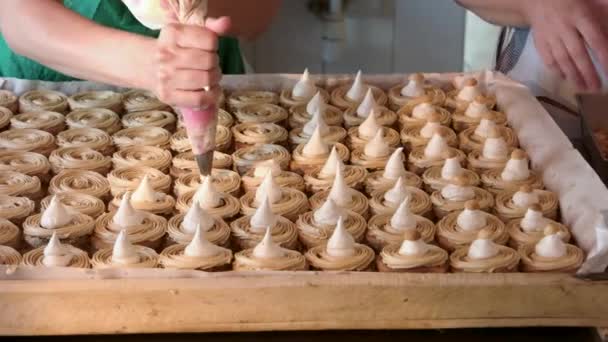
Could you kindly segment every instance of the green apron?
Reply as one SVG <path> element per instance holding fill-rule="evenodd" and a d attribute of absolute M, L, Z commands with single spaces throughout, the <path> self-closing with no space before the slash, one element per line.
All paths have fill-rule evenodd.
<path fill-rule="evenodd" d="M 130 12 L 121 0 L 64 0 L 64 6 L 100 24 L 118 29 L 152 37 L 158 37 L 159 31 L 151 30 L 142 25 Z M 75 80 L 75 78 L 59 73 L 23 56 L 18 55 L 9 48 L 3 36 L 0 33 L 0 77 L 13 77 L 23 79 L 52 81 L 57 82 Z M 219 43 L 219 54 L 222 71 L 226 74 L 237 74 L 245 72 L 237 39 L 222 37 Z"/>

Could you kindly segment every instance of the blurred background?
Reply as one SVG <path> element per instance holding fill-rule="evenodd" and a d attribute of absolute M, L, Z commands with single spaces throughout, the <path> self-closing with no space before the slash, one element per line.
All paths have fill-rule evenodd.
<path fill-rule="evenodd" d="M 452 1 L 434 0 L 284 0 L 279 14 L 270 30 L 255 42 L 243 44 L 243 51 L 247 61 L 253 70 L 260 73 L 277 73 L 281 72 L 298 73 L 307 68 L 316 73 L 346 73 L 361 69 L 366 73 L 419 72 L 423 71 L 442 72 L 482 69 L 493 66 L 496 44 L 499 34 L 499 29 L 483 22 L 473 14 L 468 13 Z"/>

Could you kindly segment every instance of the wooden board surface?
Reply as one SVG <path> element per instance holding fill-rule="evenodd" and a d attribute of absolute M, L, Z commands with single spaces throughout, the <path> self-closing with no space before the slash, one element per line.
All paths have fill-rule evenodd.
<path fill-rule="evenodd" d="M 517 326 L 608 326 L 608 282 L 587 282 L 564 275 L 498 274 L 492 275 L 454 274 L 435 275 L 415 274 L 323 274 L 308 273 L 291 275 L 234 275 L 201 279 L 140 279 L 40 281 L 3 281 L 0 285 L 0 334 L 22 335 L 178 332 L 293 330 L 347 329 L 406 329 Z"/>

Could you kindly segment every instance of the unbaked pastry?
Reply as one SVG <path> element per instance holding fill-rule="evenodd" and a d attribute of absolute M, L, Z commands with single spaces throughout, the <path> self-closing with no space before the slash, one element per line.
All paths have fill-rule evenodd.
<path fill-rule="evenodd" d="M 38 177 L 41 181 L 41 182 L 46 184 L 50 179 L 49 170 L 50 172 L 51 165 L 45 156 L 32 152 L 15 152 L 5 151 L 0 153 L 0 171 L 14 171 L 29 175 Z"/>
<path fill-rule="evenodd" d="M 556 194 L 549 191 L 534 189 L 528 185 L 524 185 L 517 190 L 512 190 L 504 191 L 496 195 L 496 205 L 495 210 L 498 216 L 504 221 L 523 217 L 529 207 L 535 204 L 540 205 L 544 216 L 553 220 L 557 220 L 558 198 Z"/>
<path fill-rule="evenodd" d="M 149 126 L 160 127 L 165 129 L 171 132 L 175 130 L 176 126 L 176 118 L 174 114 L 168 111 L 153 110 L 144 111 L 132 112 L 127 114 L 122 117 L 122 125 L 126 128 L 145 126 Z"/>
<path fill-rule="evenodd" d="M 366 120 L 368 116 L 375 112 L 377 122 L 381 125 L 389 127 L 394 126 L 398 118 L 396 113 L 389 109 L 377 103 L 371 90 L 368 90 L 367 94 L 362 102 L 356 107 L 352 107 L 344 111 L 344 126 L 347 128 L 355 127 L 361 125 Z"/>
<path fill-rule="evenodd" d="M 133 192 L 130 199 L 131 204 L 135 209 L 166 217 L 170 217 L 173 213 L 175 208 L 175 199 L 171 196 L 163 192 L 157 191 L 152 187 L 149 176 L 148 175 L 144 175 L 137 187 Z M 117 195 L 109 205 L 110 210 L 118 208 L 125 193 Z"/>
<path fill-rule="evenodd" d="M 13 248 L 9 246 L 6 246 L 0 245 L 0 265 L 18 265 L 21 261 L 21 255 L 18 251 Z"/>
<path fill-rule="evenodd" d="M 495 127 L 488 132 L 488 136 L 484 141 L 481 151 L 475 150 L 469 153 L 467 157 L 467 163 L 469 168 L 481 174 L 484 171 L 494 169 L 503 169 L 508 161 L 513 148 L 514 147 L 509 146 L 503 136 L 502 136 Z"/>
<path fill-rule="evenodd" d="M 290 108 L 289 110 L 290 114 L 288 119 L 289 127 L 294 128 L 301 127 L 307 123 L 317 111 L 321 112 L 326 123 L 331 126 L 341 126 L 343 123 L 343 112 L 338 108 L 327 104 L 321 93 L 317 93 L 307 104 L 298 105 Z"/>
<path fill-rule="evenodd" d="M 311 174 L 315 169 L 324 165 L 331 154 L 332 146 L 324 141 L 319 127 L 316 127 L 313 134 L 306 144 L 298 145 L 292 153 L 292 160 L 290 164 L 290 169 L 295 172 L 301 174 Z M 339 143 L 332 144 L 336 149 L 340 160 L 345 161 L 349 161 L 350 153 L 347 147 Z"/>
<path fill-rule="evenodd" d="M 229 153 L 232 148 L 233 137 L 232 133 L 230 129 L 226 127 L 217 125 L 216 129 L 215 144 L 215 150 L 225 153 Z M 192 150 L 192 147 L 189 138 L 185 129 L 180 129 L 171 136 L 170 141 L 170 146 L 173 151 L 180 153 L 190 151 Z"/>
<path fill-rule="evenodd" d="M 123 93 L 122 98 L 123 105 L 126 112 L 132 112 L 152 110 L 170 110 L 170 106 L 162 102 L 150 91 L 137 89 L 134 89 L 127 92 Z"/>
<path fill-rule="evenodd" d="M 111 110 L 114 112 L 119 114 L 123 112 L 124 108 L 122 102 L 122 94 L 111 91 L 88 91 L 76 94 L 69 97 L 68 100 L 71 110 L 74 110 L 86 108 L 103 108 Z"/>
<path fill-rule="evenodd" d="M 528 244 L 535 244 L 543 238 L 545 228 L 550 225 L 558 230 L 557 234 L 561 237 L 564 242 L 570 242 L 571 234 L 567 227 L 553 220 L 544 217 L 541 206 L 537 204 L 532 204 L 527 210 L 523 218 L 516 219 L 512 220 L 507 223 L 507 230 L 510 236 L 509 245 L 515 249 L 518 249 L 522 246 Z"/>
<path fill-rule="evenodd" d="M 319 128 L 323 140 L 330 143 L 343 142 L 347 135 L 347 131 L 343 128 L 339 126 L 328 126 L 320 112 L 318 110 L 307 123 L 302 127 L 296 127 L 289 132 L 289 144 L 294 147 L 300 144 L 306 143 L 311 137 L 317 127 Z"/>
<path fill-rule="evenodd" d="M 286 108 L 291 108 L 298 105 L 302 105 L 308 103 L 318 92 L 325 99 L 329 99 L 329 95 L 327 91 L 317 86 L 314 80 L 310 76 L 308 69 L 305 69 L 299 81 L 290 89 L 285 89 L 281 92 L 280 99 L 280 104 Z"/>
<path fill-rule="evenodd" d="M 339 86 L 331 92 L 331 103 L 335 106 L 343 110 L 358 106 L 364 99 L 368 90 L 371 90 L 377 103 L 382 106 L 386 105 L 388 100 L 387 96 L 381 88 L 366 84 L 363 79 L 361 70 L 359 70 L 353 82 Z"/>
<path fill-rule="evenodd" d="M 146 126 L 142 126 L 138 127 L 126 128 L 115 133 L 112 138 L 115 145 L 119 149 L 131 146 L 153 146 L 165 149 L 169 148 L 171 135 L 168 131 L 160 127 Z"/>
<path fill-rule="evenodd" d="M 21 196 L 26 197 L 34 201 L 36 201 L 42 198 L 44 194 L 44 192 L 41 187 L 41 183 L 37 176 L 31 176 L 13 171 L 2 171 L 0 174 L 0 194 L 11 196 Z"/>
<path fill-rule="evenodd" d="M 172 160 L 172 165 L 169 172 L 172 177 L 177 178 L 187 174 L 196 173 L 200 172 L 196 161 L 192 151 L 188 151 L 176 155 Z M 218 169 L 232 169 L 232 156 L 218 151 L 213 151 L 213 158 L 212 167 Z"/>
<path fill-rule="evenodd" d="M 358 148 L 362 148 L 371 140 L 372 140 L 379 130 L 383 130 L 383 140 L 391 147 L 397 148 L 400 143 L 400 137 L 398 132 L 391 128 L 380 125 L 377 120 L 377 112 L 373 110 L 361 125 L 357 127 L 353 127 L 348 130 L 347 147 L 352 150 Z"/>
<path fill-rule="evenodd" d="M 447 157 L 444 162 L 443 166 L 437 166 L 429 168 L 423 173 L 422 178 L 425 185 L 425 190 L 431 193 L 440 190 L 456 177 L 461 177 L 466 181 L 466 185 L 471 186 L 478 186 L 480 182 L 480 178 L 478 174 L 473 171 L 463 168 L 457 154 L 453 151 L 449 151 L 446 155 Z"/>
<path fill-rule="evenodd" d="M 21 243 L 21 232 L 19 228 L 15 224 L 8 220 L 4 218 L 0 218 L 0 245 L 8 246 L 19 250 Z"/>
<path fill-rule="evenodd" d="M 106 178 L 95 172 L 80 170 L 63 170 L 51 179 L 48 190 L 49 194 L 56 194 L 66 192 L 70 193 L 75 192 L 84 193 L 105 200 L 109 198 L 110 190 L 110 184 Z"/>
<path fill-rule="evenodd" d="M 369 216 L 369 202 L 366 196 L 362 193 L 349 187 L 345 180 L 343 170 L 337 168 L 334 180 L 330 189 L 318 192 L 314 194 L 310 197 L 310 204 L 313 209 L 316 209 L 322 206 L 328 199 L 332 199 L 339 207 L 356 212 L 367 219 Z"/>
<path fill-rule="evenodd" d="M 436 131 L 426 145 L 413 149 L 409 155 L 408 160 L 408 169 L 419 175 L 423 174 L 429 168 L 437 166 L 443 166 L 447 158 L 456 155 L 456 157 L 461 163 L 466 159 L 466 155 L 461 151 L 449 146 L 444 132 L 440 131 Z"/>
<path fill-rule="evenodd" d="M 192 269 L 210 272 L 230 270 L 232 259 L 232 251 L 226 248 L 221 247 L 210 242 L 201 227 L 197 227 L 194 236 L 188 244 L 175 244 L 164 249 L 160 255 L 159 262 L 163 268 Z"/>
<path fill-rule="evenodd" d="M 435 132 L 441 132 L 446 139 L 449 146 L 454 147 L 458 147 L 458 138 L 455 132 L 450 128 L 442 125 L 440 121 L 440 116 L 437 112 L 429 114 L 425 124 L 418 126 L 408 126 L 401 130 L 400 137 L 403 144 L 409 151 L 417 147 L 424 146 L 430 141 Z"/>
<path fill-rule="evenodd" d="M 7 90 L 0 90 L 0 107 L 3 107 L 9 110 L 13 113 L 17 113 L 19 109 L 18 97 L 11 91 Z"/>
<path fill-rule="evenodd" d="M 36 129 L 48 132 L 55 135 L 64 130 L 66 126 L 65 123 L 65 115 L 56 112 L 44 111 L 38 111 L 36 112 L 26 112 L 16 115 L 11 118 L 11 129 Z"/>
<path fill-rule="evenodd" d="M 425 192 L 418 188 L 407 186 L 404 177 L 401 177 L 391 189 L 376 191 L 371 194 L 370 205 L 371 211 L 373 215 L 386 214 L 393 214 L 404 200 L 407 199 L 409 208 L 414 214 L 432 218 L 432 206 L 430 198 Z"/>
<path fill-rule="evenodd" d="M 10 129 L 0 133 L 0 151 L 8 151 L 15 152 L 19 151 L 28 152 L 35 152 L 48 157 L 53 150 L 57 147 L 55 144 L 55 137 L 51 134 L 44 131 L 33 129 Z"/>
<path fill-rule="evenodd" d="M 65 206 L 70 209 L 89 216 L 93 218 L 97 218 L 105 212 L 106 207 L 104 202 L 98 198 L 84 193 L 76 192 L 61 192 L 57 194 L 48 196 L 41 200 L 40 205 L 41 211 L 44 211 L 50 204 L 54 197 Z"/>
<path fill-rule="evenodd" d="M 385 166 L 393 151 L 393 150 L 384 139 L 384 133 L 382 128 L 376 134 L 373 139 L 368 142 L 362 149 L 353 150 L 351 154 L 351 163 L 354 165 L 361 166 L 371 171 L 384 170 Z"/>
<path fill-rule="evenodd" d="M 234 138 L 235 149 L 262 144 L 272 144 L 285 145 L 288 138 L 288 133 L 286 129 L 273 123 L 257 123 L 250 122 L 246 123 L 241 123 L 236 125 L 231 128 L 232 134 Z"/>
<path fill-rule="evenodd" d="M 49 242 L 46 246 L 41 246 L 24 254 L 22 259 L 21 264 L 25 266 L 61 267 L 84 268 L 89 268 L 90 266 L 88 253 L 69 244 L 62 244 L 56 232 L 54 232 Z"/>
<path fill-rule="evenodd" d="M 444 250 L 423 240 L 420 233 L 416 230 L 408 230 L 403 235 L 403 242 L 388 245 L 382 249 L 382 251 L 376 260 L 378 270 L 381 272 L 396 272 L 419 273 L 445 273 L 448 269 L 448 253 Z"/>
<path fill-rule="evenodd" d="M 53 151 L 49 157 L 49 161 L 51 165 L 54 174 L 58 174 L 64 170 L 84 170 L 97 172 L 102 175 L 106 175 L 112 167 L 112 158 L 105 156 L 99 152 L 87 147 L 62 147 Z"/>
<path fill-rule="evenodd" d="M 288 169 L 291 155 L 285 147 L 278 145 L 266 144 L 256 146 L 238 149 L 233 154 L 233 166 L 235 171 L 242 175 L 243 175 L 249 170 L 255 167 L 257 163 L 269 160 L 276 160 L 284 171 Z"/>
<path fill-rule="evenodd" d="M 450 265 L 453 272 L 484 273 L 493 273 L 516 272 L 519 264 L 520 258 L 518 252 L 508 247 L 499 245 L 490 238 L 491 232 L 487 230 L 483 229 L 477 235 L 477 239 L 473 241 L 470 245 L 458 249 L 450 255 Z"/>
<path fill-rule="evenodd" d="M 309 269 L 305 257 L 300 253 L 296 251 L 287 249 L 282 247 L 273 241 L 272 233 L 270 228 L 268 228 L 263 238 L 254 248 L 244 250 L 235 254 L 235 260 L 232 267 L 236 271 L 295 271 Z"/>
<path fill-rule="evenodd" d="M 157 266 L 159 257 L 155 250 L 146 246 L 134 245 L 130 242 L 131 239 L 127 231 L 123 229 L 119 233 L 112 247 L 105 248 L 97 251 L 91 258 L 91 263 L 93 268 L 106 269 L 137 268 L 154 268 Z"/>
<path fill-rule="evenodd" d="M 485 188 L 495 194 L 507 190 L 514 190 L 519 188 L 524 185 L 528 185 L 535 189 L 543 189 L 543 183 L 541 178 L 536 172 L 529 169 L 529 161 L 526 153 L 522 150 L 516 149 L 511 154 L 511 158 L 510 159 L 502 170 L 494 169 L 485 171 L 481 176 L 481 180 Z"/>
<path fill-rule="evenodd" d="M 68 110 L 68 101 L 66 96 L 60 92 L 48 90 L 33 90 L 22 94 L 19 98 L 19 108 L 20 112 L 50 111 L 66 114 Z"/>
<path fill-rule="evenodd" d="M 462 210 L 465 208 L 465 202 L 472 200 L 476 200 L 481 210 L 488 211 L 494 206 L 494 199 L 491 193 L 480 188 L 469 185 L 467 179 L 462 176 L 457 176 L 451 180 L 440 190 L 433 192 L 430 198 L 433 204 L 433 210 L 438 218 L 442 218 L 452 212 Z"/>
<path fill-rule="evenodd" d="M 95 128 L 100 129 L 111 135 L 122 129 L 122 125 L 119 116 L 114 112 L 108 109 L 100 108 L 84 108 L 82 109 L 78 109 L 71 112 L 66 116 L 66 120 L 67 124 L 70 129 L 81 128 Z"/>
<path fill-rule="evenodd" d="M 305 182 L 301 175 L 294 172 L 281 170 L 281 167 L 276 160 L 266 160 L 268 161 L 259 162 L 254 168 L 247 171 L 243 176 L 241 182 L 244 192 L 254 191 L 259 187 L 267 173 L 271 172 L 277 184 L 278 185 L 283 188 L 290 188 L 305 192 Z"/>
<path fill-rule="evenodd" d="M 101 130 L 93 128 L 79 128 L 75 129 L 72 129 L 62 132 L 57 135 L 57 145 L 60 147 L 87 147 L 97 151 L 107 156 L 111 156 L 115 149 L 113 145 L 112 138 L 105 132 Z"/>
<path fill-rule="evenodd" d="M 406 106 L 402 108 L 397 112 L 399 125 L 401 130 L 408 128 L 423 126 L 428 120 L 431 115 L 439 114 L 439 120 L 440 124 L 447 127 L 450 126 L 451 120 L 451 115 L 448 110 L 433 104 L 429 98 L 427 101 L 422 102 L 411 108 Z"/>
<path fill-rule="evenodd" d="M 149 179 L 150 183 L 155 190 L 166 193 L 170 193 L 171 183 L 171 177 L 154 168 L 143 166 L 133 166 L 116 169 L 109 173 L 107 177 L 111 188 L 111 192 L 113 196 L 117 196 L 129 191 L 134 191 L 146 175 Z"/>
<path fill-rule="evenodd" d="M 240 91 L 236 91 L 232 93 L 228 96 L 227 102 L 229 109 L 233 112 L 244 106 L 251 105 L 256 105 L 271 104 L 275 105 L 279 103 L 279 97 L 276 93 L 269 91 L 242 90 Z"/>
<path fill-rule="evenodd" d="M 241 177 L 235 172 L 230 170 L 220 169 L 212 169 L 211 174 L 211 180 L 215 188 L 222 193 L 227 193 L 236 197 L 241 194 Z M 205 178 L 199 174 L 198 170 L 195 172 L 185 174 L 176 179 L 174 184 L 173 193 L 178 197 L 188 192 L 196 191 L 203 182 Z"/>
<path fill-rule="evenodd" d="M 35 202 L 30 199 L 26 197 L 20 197 L 0 194 L 0 218 L 6 219 L 10 221 L 19 227 L 21 226 L 26 217 L 31 215 L 35 208 Z"/>
<path fill-rule="evenodd" d="M 474 78 L 469 78 L 462 83 L 462 87 L 452 91 L 447 94 L 446 105 L 447 106 L 456 110 L 465 110 L 474 101 L 480 102 L 486 105 L 489 109 L 493 109 L 496 104 L 496 100 L 495 96 L 486 93 L 479 84 L 478 80 Z"/>
<path fill-rule="evenodd" d="M 518 138 L 511 128 L 503 126 L 499 126 L 493 121 L 485 117 L 481 119 L 480 124 L 468 128 L 459 133 L 459 139 L 460 143 L 459 148 L 467 153 L 473 151 L 481 151 L 483 148 L 485 140 L 494 134 L 494 130 L 498 131 L 498 135 L 502 136 L 505 142 L 509 147 L 513 148 L 518 146 Z"/>
<path fill-rule="evenodd" d="M 184 213 L 175 215 L 168 222 L 168 229 L 167 244 L 169 245 L 173 243 L 186 245 L 195 237 L 196 230 L 200 228 L 206 239 L 212 243 L 221 246 L 226 247 L 230 247 L 230 228 L 222 218 L 210 215 L 209 212 L 201 207 L 200 203 L 196 202 Z"/>
<path fill-rule="evenodd" d="M 393 187 L 400 178 L 404 177 L 406 186 L 419 187 L 422 185 L 422 180 L 415 174 L 406 170 L 404 164 L 404 160 L 403 147 L 398 147 L 389 158 L 383 171 L 378 171 L 370 173 L 368 177 L 365 180 L 365 190 L 368 195 L 375 191 L 385 191 Z"/>
<path fill-rule="evenodd" d="M 150 146 L 128 146 L 114 153 L 111 160 L 115 169 L 127 167 L 144 166 L 156 169 L 164 173 L 168 173 L 170 167 L 172 162 L 172 156 L 170 151 L 158 147 Z"/>
<path fill-rule="evenodd" d="M 407 83 L 398 85 L 390 89 L 388 93 L 390 108 L 396 111 L 404 107 L 412 107 L 424 100 L 426 102 L 430 98 L 432 103 L 438 106 L 442 106 L 447 98 L 445 92 L 438 87 L 433 85 L 427 80 L 426 80 L 424 75 L 420 73 L 409 75 Z"/>
<path fill-rule="evenodd" d="M 323 166 L 312 171 L 311 173 L 304 176 L 304 180 L 306 184 L 306 191 L 312 194 L 321 191 L 329 189 L 333 183 L 338 169 L 342 170 L 346 184 L 350 187 L 358 190 L 362 189 L 364 180 L 365 180 L 368 174 L 367 170 L 364 167 L 351 165 L 346 166 L 340 158 L 337 151 L 336 147 L 334 146 L 328 158 Z"/>
<path fill-rule="evenodd" d="M 458 110 L 453 113 L 452 117 L 454 130 L 457 132 L 461 132 L 468 128 L 478 125 L 484 117 L 493 121 L 498 125 L 503 126 L 507 125 L 507 119 L 505 114 L 501 112 L 491 110 L 484 102 L 485 98 L 481 96 L 470 103 L 464 111 Z"/>
<path fill-rule="evenodd" d="M 10 124 L 11 120 L 13 116 L 13 112 L 7 108 L 0 106 L 0 131 L 2 131 L 8 128 Z M 2 99 L 2 90 L 0 90 L 0 102 Z"/>
<path fill-rule="evenodd" d="M 282 125 L 286 123 L 288 116 L 287 110 L 275 104 L 261 103 L 263 104 L 251 104 L 240 107 L 234 111 L 234 115 L 238 122 L 243 123 L 275 123 L 279 125 Z"/>
<path fill-rule="evenodd" d="M 240 203 L 238 199 L 226 193 L 219 192 L 215 187 L 212 181 L 213 176 L 207 176 L 196 191 L 187 192 L 178 197 L 176 204 L 176 208 L 179 212 L 184 213 L 196 202 L 211 215 L 218 216 L 229 222 L 238 216 L 240 209 Z"/>
<path fill-rule="evenodd" d="M 521 255 L 522 267 L 522 271 L 527 272 L 544 272 L 567 273 L 575 273 L 582 264 L 584 260 L 584 254 L 581 249 L 571 244 L 567 244 L 560 233 L 560 229 L 550 224 L 544 229 L 544 236 L 538 242 L 522 246 L 519 251 Z"/>

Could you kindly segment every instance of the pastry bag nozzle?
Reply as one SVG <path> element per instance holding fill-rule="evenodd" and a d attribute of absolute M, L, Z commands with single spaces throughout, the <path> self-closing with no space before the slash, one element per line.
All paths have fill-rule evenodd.
<path fill-rule="evenodd" d="M 178 109 L 182 116 L 186 129 L 189 140 L 191 144 L 193 153 L 201 175 L 207 175 L 211 174 L 215 142 L 217 119 L 217 107 L 214 105 L 204 108 L 180 108 Z"/>

